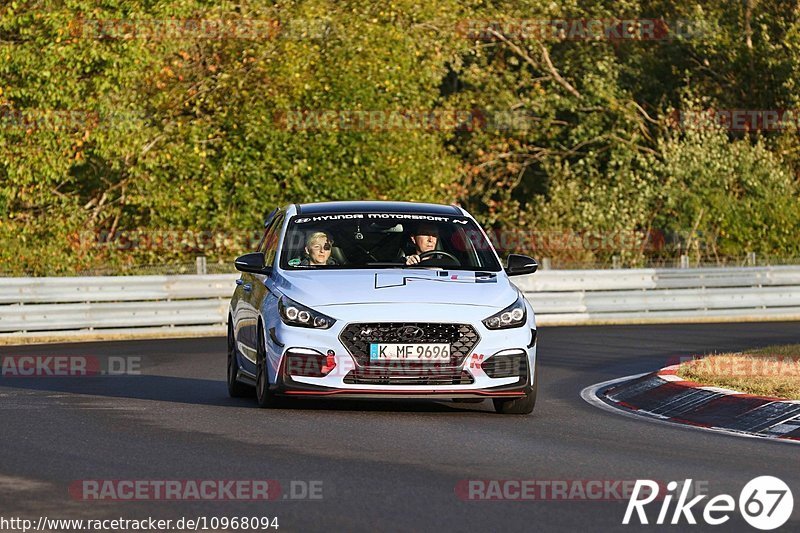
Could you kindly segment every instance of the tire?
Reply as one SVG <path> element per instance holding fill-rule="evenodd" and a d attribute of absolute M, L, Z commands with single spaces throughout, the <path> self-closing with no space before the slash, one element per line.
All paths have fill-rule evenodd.
<path fill-rule="evenodd" d="M 229 396 L 233 398 L 240 398 L 252 395 L 252 388 L 236 380 L 240 368 L 236 353 L 234 336 L 231 322 L 229 319 L 228 327 L 227 342 L 228 346 L 227 359 L 227 385 Z"/>
<path fill-rule="evenodd" d="M 264 343 L 264 338 L 263 331 L 260 326 L 258 329 L 257 356 L 256 389 L 256 397 L 257 403 L 260 408 L 272 407 L 275 402 L 274 393 L 269 388 L 269 383 L 266 365 L 266 349 Z"/>
<path fill-rule="evenodd" d="M 511 414 L 520 415 L 529 414 L 534 410 L 538 389 L 539 378 L 538 359 L 537 360 L 534 373 L 534 384 L 524 397 L 508 400 L 493 399 L 494 406 L 497 413 L 504 414 Z"/>

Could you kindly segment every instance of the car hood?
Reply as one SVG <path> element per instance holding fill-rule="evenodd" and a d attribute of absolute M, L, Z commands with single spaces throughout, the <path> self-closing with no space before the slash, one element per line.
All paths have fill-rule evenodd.
<path fill-rule="evenodd" d="M 515 301 L 519 292 L 509 281 L 505 273 L 476 272 L 456 270 L 447 271 L 420 269 L 380 269 L 376 270 L 321 270 L 285 273 L 279 277 L 277 287 L 283 293 L 302 304 L 315 308 L 338 305 L 373 303 L 390 304 L 451 304 L 498 308 L 506 307 Z"/>

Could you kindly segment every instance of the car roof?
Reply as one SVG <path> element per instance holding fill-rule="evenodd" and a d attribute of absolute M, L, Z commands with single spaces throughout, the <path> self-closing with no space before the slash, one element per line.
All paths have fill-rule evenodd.
<path fill-rule="evenodd" d="M 458 206 L 426 203 L 382 201 L 336 201 L 332 202 L 326 202 L 302 204 L 297 204 L 297 214 L 313 215 L 318 214 L 349 213 L 363 213 L 376 212 L 412 214 L 463 215 L 462 211 Z"/>

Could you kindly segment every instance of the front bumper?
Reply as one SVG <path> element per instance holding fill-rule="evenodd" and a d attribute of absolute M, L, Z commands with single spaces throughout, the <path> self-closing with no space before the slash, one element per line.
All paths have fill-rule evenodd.
<path fill-rule="evenodd" d="M 524 327 L 496 331 L 486 329 L 480 321 L 467 323 L 479 334 L 479 340 L 458 364 L 442 366 L 398 363 L 387 367 L 375 367 L 364 363 L 363 354 L 352 354 L 341 340 L 341 332 L 351 323 L 337 323 L 329 330 L 315 330 L 279 325 L 268 345 L 271 373 L 271 387 L 275 394 L 294 397 L 381 398 L 426 398 L 430 399 L 505 398 L 511 399 L 526 396 L 537 376 L 532 375 L 536 366 L 535 326 L 532 320 Z M 320 359 L 320 365 L 330 354 L 335 362 L 334 368 L 321 375 L 298 369 L 304 367 L 296 363 L 304 357 Z"/>
<path fill-rule="evenodd" d="M 331 397 L 353 399 L 362 398 L 387 399 L 391 398 L 418 399 L 447 399 L 502 398 L 511 399 L 523 397 L 531 391 L 527 375 L 510 386 L 499 386 L 487 389 L 460 387 L 450 387 L 443 385 L 419 387 L 389 386 L 381 386 L 350 388 L 346 386 L 328 386 L 314 385 L 298 381 L 293 376 L 283 375 L 273 389 L 276 394 L 284 396 L 299 397 Z"/>

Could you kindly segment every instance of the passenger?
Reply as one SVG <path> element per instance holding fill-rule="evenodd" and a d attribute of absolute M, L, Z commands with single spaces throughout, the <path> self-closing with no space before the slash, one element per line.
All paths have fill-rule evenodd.
<path fill-rule="evenodd" d="M 310 234 L 306 241 L 305 248 L 306 257 L 300 262 L 300 265 L 307 266 L 336 265 L 337 263 L 331 257 L 331 253 L 333 242 L 332 238 L 326 233 L 318 231 Z"/>
<path fill-rule="evenodd" d="M 405 258 L 405 264 L 408 265 L 418 264 L 420 261 L 424 261 L 434 256 L 430 256 L 420 260 L 420 254 L 435 250 L 438 240 L 438 229 L 434 224 L 421 223 L 414 231 L 410 237 L 416 249 L 416 253 Z"/>

